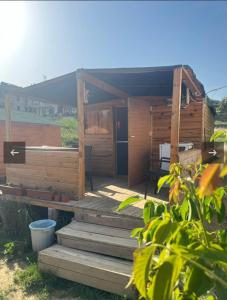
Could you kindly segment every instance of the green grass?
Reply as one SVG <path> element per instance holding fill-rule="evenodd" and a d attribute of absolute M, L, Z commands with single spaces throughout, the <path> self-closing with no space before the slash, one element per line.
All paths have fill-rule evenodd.
<path fill-rule="evenodd" d="M 37 295 L 37 299 L 41 300 L 45 300 L 50 298 L 53 293 L 61 293 L 61 299 L 69 299 L 69 298 L 77 300 L 122 300 L 126 298 L 117 296 L 92 288 L 65 280 L 61 279 L 49 274 L 41 273 L 38 269 L 37 264 L 31 264 L 25 269 L 21 271 L 17 271 L 14 279 L 15 283 L 21 287 L 25 294 L 30 295 Z"/>

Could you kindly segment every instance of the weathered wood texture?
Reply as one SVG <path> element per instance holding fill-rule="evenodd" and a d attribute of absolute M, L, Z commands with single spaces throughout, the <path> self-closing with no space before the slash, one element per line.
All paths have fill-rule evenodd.
<path fill-rule="evenodd" d="M 128 103 L 128 157 L 128 167 L 129 165 L 128 177 L 129 187 L 140 183 L 144 181 L 149 160 L 150 146 L 150 140 L 149 136 L 150 128 L 150 103 L 145 100 L 128 98 Z"/>
<path fill-rule="evenodd" d="M 26 187 L 45 189 L 51 188 L 57 191 L 67 192 L 72 194 L 76 197 L 78 197 L 78 151 L 55 151 L 51 150 L 47 151 L 41 150 L 26 150 L 26 164 L 18 164 L 6 165 L 6 170 L 7 182 L 16 185 L 22 185 Z"/>
<path fill-rule="evenodd" d="M 26 145 L 31 146 L 40 146 L 44 145 L 49 146 L 61 146 L 61 134 L 59 126 L 37 124 L 13 122 L 11 124 L 11 137 L 13 141 L 25 141 Z M 5 130 L 5 122 L 1 120 L 0 125 L 0 146 L 3 150 L 3 143 L 6 139 Z M 5 166 L 3 163 L 3 151 L 0 151 L 0 176 L 5 176 Z"/>
<path fill-rule="evenodd" d="M 58 244 L 66 247 L 88 251 L 126 259 L 132 260 L 133 254 L 137 247 L 137 241 L 131 237 L 131 231 L 129 230 L 116 228 L 108 226 L 99 225 L 73 221 L 69 224 L 56 232 L 58 239 Z"/>
<path fill-rule="evenodd" d="M 96 175 L 111 176 L 115 176 L 115 155 L 114 132 L 114 108 L 121 106 L 126 106 L 126 101 L 122 100 L 116 100 L 108 102 L 90 105 L 86 105 L 85 124 L 85 144 L 93 146 L 92 153 L 93 173 Z"/>
<path fill-rule="evenodd" d="M 204 121 L 203 130 L 203 140 L 205 141 L 209 141 L 211 136 L 214 132 L 214 116 L 211 111 L 210 109 L 206 103 L 204 103 L 203 106 L 203 123 Z"/>
<path fill-rule="evenodd" d="M 122 294 L 132 295 L 132 288 L 125 288 L 130 278 L 132 270 L 132 262 L 126 261 L 122 259 L 115 258 L 98 254 L 64 247 L 59 245 L 55 245 L 39 252 L 39 268 L 43 271 L 52 273 L 60 277 L 77 282 L 103 290 L 117 294 L 124 295 Z"/>
<path fill-rule="evenodd" d="M 192 142 L 196 148 L 200 148 L 202 140 L 202 125 L 203 119 L 202 115 L 203 107 L 203 102 L 190 102 L 190 104 L 184 108 L 181 108 L 181 113 L 180 136 L 180 143 L 187 142 Z M 152 135 L 152 147 L 151 154 L 153 159 L 159 159 L 159 144 L 166 143 L 170 143 L 171 123 L 171 106 L 153 106 L 152 109 L 152 126 L 153 130 Z"/>

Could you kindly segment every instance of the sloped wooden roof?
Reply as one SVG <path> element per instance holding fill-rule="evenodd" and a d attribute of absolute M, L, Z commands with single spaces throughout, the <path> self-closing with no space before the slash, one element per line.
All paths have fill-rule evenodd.
<path fill-rule="evenodd" d="M 23 88 L 22 93 L 28 95 L 36 97 L 52 103 L 75 106 L 77 103 L 77 91 L 76 80 L 77 74 L 82 70 L 105 82 L 114 86 L 125 92 L 130 96 L 161 96 L 172 97 L 173 70 L 178 67 L 183 67 L 180 65 L 173 65 L 175 66 L 155 67 L 131 68 L 96 69 L 80 69 L 74 72 L 58 77 L 36 84 Z M 86 87 L 89 91 L 88 98 L 89 102 L 94 102 L 115 99 L 116 97 L 86 82 Z M 185 68 L 189 71 L 201 91 L 201 95 L 204 96 L 205 94 L 203 85 L 197 80 L 195 75 L 189 66 L 183 66 Z"/>

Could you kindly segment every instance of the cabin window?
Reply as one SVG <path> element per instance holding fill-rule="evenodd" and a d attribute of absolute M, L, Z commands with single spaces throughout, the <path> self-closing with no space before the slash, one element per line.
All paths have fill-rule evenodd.
<path fill-rule="evenodd" d="M 93 111 L 88 111 L 86 112 L 85 129 L 85 133 L 88 134 L 109 134 L 111 131 L 111 119 L 112 121 L 111 110 L 109 109 L 103 109 L 105 110 Z"/>

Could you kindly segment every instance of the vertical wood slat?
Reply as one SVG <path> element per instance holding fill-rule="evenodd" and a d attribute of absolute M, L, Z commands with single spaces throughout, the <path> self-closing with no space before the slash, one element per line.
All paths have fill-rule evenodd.
<path fill-rule="evenodd" d="M 84 198 L 85 190 L 85 141 L 84 114 L 85 92 L 85 82 L 84 80 L 80 78 L 80 74 L 78 72 L 77 74 L 77 106 L 78 124 L 78 128 L 79 148 L 79 177 L 79 190 L 78 188 L 79 199 L 80 199 Z"/>
<path fill-rule="evenodd" d="M 182 66 L 181 68 L 177 68 L 174 70 L 173 83 L 172 105 L 171 126 L 171 163 L 173 163 L 178 162 L 179 159 L 178 154 L 179 140 L 180 126 L 180 116 L 181 98 L 181 94 L 182 74 Z"/>
<path fill-rule="evenodd" d="M 10 141 L 11 139 L 11 101 L 10 96 L 6 94 L 5 97 L 4 102 L 5 100 L 5 137 L 6 135 L 5 139 L 6 141 Z"/>

